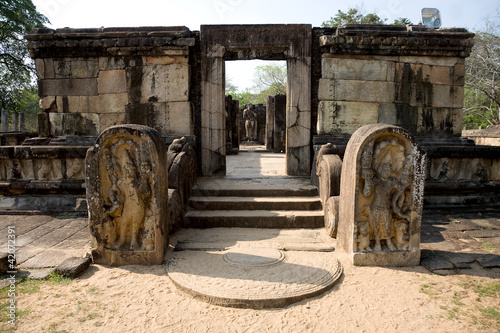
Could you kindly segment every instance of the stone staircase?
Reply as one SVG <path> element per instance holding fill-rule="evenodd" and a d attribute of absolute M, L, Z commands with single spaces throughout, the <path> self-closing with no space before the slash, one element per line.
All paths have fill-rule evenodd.
<path fill-rule="evenodd" d="M 308 178 L 292 177 L 276 177 L 245 179 L 226 177 L 224 178 L 201 178 L 193 190 L 193 195 L 189 201 L 189 209 L 185 216 L 185 227 L 201 228 L 224 227 L 273 228 L 318 228 L 324 226 L 322 205 L 316 187 L 311 185 Z"/>

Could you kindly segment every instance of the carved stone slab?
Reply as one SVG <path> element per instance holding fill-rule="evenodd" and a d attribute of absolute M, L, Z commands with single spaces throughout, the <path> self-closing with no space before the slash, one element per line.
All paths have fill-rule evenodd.
<path fill-rule="evenodd" d="M 407 131 L 399 127 L 383 124 L 373 124 L 361 127 L 352 136 L 347 146 L 342 169 L 340 199 L 340 211 L 338 231 L 338 248 L 347 253 L 355 265 L 399 266 L 409 266 L 418 265 L 420 261 L 420 232 L 423 202 L 426 156 L 414 139 Z"/>
<path fill-rule="evenodd" d="M 154 129 L 140 125 L 121 125 L 108 128 L 98 138 L 93 148 L 88 150 L 86 160 L 86 187 L 89 212 L 89 223 L 92 245 L 92 255 L 94 263 L 116 266 L 135 264 L 150 265 L 162 263 L 164 251 L 168 243 L 168 179 L 166 147 L 159 133 Z"/>

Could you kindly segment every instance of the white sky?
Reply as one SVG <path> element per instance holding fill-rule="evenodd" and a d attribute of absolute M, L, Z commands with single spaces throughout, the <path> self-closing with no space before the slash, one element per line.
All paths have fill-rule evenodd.
<path fill-rule="evenodd" d="M 416 25 L 420 19 L 420 10 L 426 6 L 440 9 L 443 27 L 463 27 L 473 31 L 484 29 L 484 18 L 500 14 L 500 2 L 496 0 L 477 0 L 473 1 L 453 0 L 414 1 L 390 0 L 357 1 L 333 0 L 138 0 L 32 0 L 38 10 L 47 16 L 51 22 L 50 28 L 72 27 L 76 28 L 156 26 L 172 26 L 183 25 L 192 30 L 199 30 L 201 24 L 257 24 L 272 23 L 279 24 L 306 23 L 318 27 L 325 21 L 336 14 L 339 9 L 345 12 L 349 8 L 363 5 L 366 13 L 374 12 L 383 18 L 387 18 L 389 23 L 399 17 L 407 17 Z M 240 90 L 252 86 L 253 73 L 255 65 L 262 64 L 257 61 L 226 62 L 226 74 Z"/>

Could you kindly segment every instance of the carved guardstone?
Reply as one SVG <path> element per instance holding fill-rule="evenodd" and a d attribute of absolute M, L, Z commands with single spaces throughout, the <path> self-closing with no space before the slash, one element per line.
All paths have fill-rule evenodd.
<path fill-rule="evenodd" d="M 168 179 L 166 146 L 158 132 L 151 128 L 140 125 L 121 125 L 108 128 L 98 138 L 93 148 L 88 150 L 86 160 L 86 186 L 92 247 L 92 255 L 94 263 L 116 266 L 135 264 L 148 265 L 161 264 L 165 249 L 168 244 Z"/>
<path fill-rule="evenodd" d="M 420 235 L 426 164 L 426 154 L 407 131 L 399 127 L 383 124 L 374 124 L 361 127 L 352 136 L 347 146 L 342 169 L 340 199 L 340 211 L 338 231 L 338 248 L 348 254 L 354 265 L 399 266 L 411 266 L 420 264 Z"/>

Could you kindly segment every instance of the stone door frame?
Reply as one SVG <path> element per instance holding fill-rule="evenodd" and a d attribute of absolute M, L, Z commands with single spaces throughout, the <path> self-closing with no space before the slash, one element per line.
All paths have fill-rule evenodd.
<path fill-rule="evenodd" d="M 289 176 L 310 176 L 311 104 L 311 65 L 312 43 L 312 26 L 308 24 L 299 24 L 287 25 L 278 24 L 274 25 L 201 25 L 201 124 L 202 172 L 203 176 L 226 175 L 225 99 L 225 60 L 287 60 L 287 65 L 286 149 L 286 171 Z"/>

